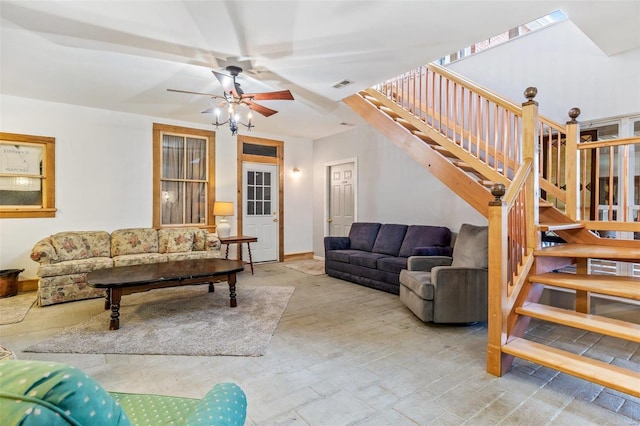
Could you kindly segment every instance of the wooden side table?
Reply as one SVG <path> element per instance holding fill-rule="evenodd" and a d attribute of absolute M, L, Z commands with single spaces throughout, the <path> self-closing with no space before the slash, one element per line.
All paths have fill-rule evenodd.
<path fill-rule="evenodd" d="M 250 243 L 258 241 L 257 237 L 247 236 L 238 236 L 221 237 L 219 238 L 222 244 L 227 244 L 225 259 L 228 259 L 229 251 L 229 246 L 232 244 L 238 244 L 238 259 L 242 261 L 242 244 L 246 243 L 248 248 L 249 262 L 251 269 L 252 276 L 254 273 Z"/>

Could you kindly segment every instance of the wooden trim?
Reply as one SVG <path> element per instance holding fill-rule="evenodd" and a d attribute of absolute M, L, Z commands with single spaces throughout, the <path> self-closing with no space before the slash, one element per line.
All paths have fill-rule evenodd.
<path fill-rule="evenodd" d="M 36 291 L 38 288 L 38 279 L 27 279 L 23 280 L 19 280 L 17 284 L 18 292 L 23 292 Z"/>
<path fill-rule="evenodd" d="M 304 260 L 313 259 L 313 252 L 303 252 L 301 253 L 297 253 L 285 254 L 284 257 L 284 262 L 289 261 Z"/>
<path fill-rule="evenodd" d="M 207 140 L 208 163 L 207 204 L 208 205 L 206 223 L 198 227 L 215 230 L 215 218 L 213 215 L 213 203 L 216 199 L 215 194 L 215 132 L 206 130 L 176 126 L 157 123 L 153 123 L 153 182 L 152 189 L 153 193 L 152 226 L 157 229 L 164 227 L 161 223 L 161 173 L 162 167 L 161 160 L 162 138 L 162 133 L 169 133 L 200 137 Z"/>
<path fill-rule="evenodd" d="M 252 163 L 273 164 L 278 165 L 278 179 L 279 183 L 278 194 L 279 203 L 278 204 L 278 240 L 279 245 L 278 252 L 278 261 L 282 262 L 285 258 L 284 249 L 284 141 L 242 135 L 238 135 L 237 140 L 237 175 L 236 179 L 237 185 L 237 227 L 238 234 L 242 234 L 243 224 L 243 163 L 248 162 Z M 271 146 L 276 147 L 276 157 L 272 157 L 246 154 L 243 153 L 243 143 L 248 143 L 256 145 Z"/>
<path fill-rule="evenodd" d="M 42 205 L 38 207 L 28 206 L 23 208 L 14 206 L 8 207 L 0 207 L 0 218 L 44 218 L 55 217 L 57 210 L 55 204 L 55 137 L 50 137 L 0 132 L 0 140 L 7 142 L 25 143 L 42 145 L 43 150 L 42 185 Z"/>

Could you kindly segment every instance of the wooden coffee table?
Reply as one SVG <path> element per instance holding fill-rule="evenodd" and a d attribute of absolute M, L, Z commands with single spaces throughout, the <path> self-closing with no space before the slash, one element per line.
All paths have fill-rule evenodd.
<path fill-rule="evenodd" d="M 236 273 L 244 270 L 244 263 L 241 261 L 221 259 L 197 259 L 193 260 L 173 261 L 160 263 L 108 268 L 94 271 L 87 274 L 87 283 L 90 287 L 106 289 L 105 304 L 105 309 L 112 309 L 109 330 L 119 330 L 119 313 L 121 297 L 128 294 L 160 288 L 199 284 L 209 284 L 209 292 L 214 292 L 214 282 L 227 281 L 229 286 L 230 300 L 230 307 L 237 307 L 236 292 Z"/>

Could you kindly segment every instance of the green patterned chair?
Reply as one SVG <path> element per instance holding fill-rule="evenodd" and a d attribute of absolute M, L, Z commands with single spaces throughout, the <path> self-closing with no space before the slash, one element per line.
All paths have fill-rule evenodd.
<path fill-rule="evenodd" d="M 92 378 L 81 370 L 61 363 L 23 360 L 6 360 L 0 362 L 0 415 L 3 425 L 45 425 L 49 426 L 66 425 L 108 426 L 143 425 L 244 425 L 247 405 L 245 395 L 240 387 L 232 383 L 217 384 L 201 399 L 153 395 L 107 392 Z"/>

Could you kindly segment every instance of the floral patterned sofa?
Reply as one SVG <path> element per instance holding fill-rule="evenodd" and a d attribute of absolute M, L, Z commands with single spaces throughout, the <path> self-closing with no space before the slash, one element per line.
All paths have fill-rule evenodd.
<path fill-rule="evenodd" d="M 40 306 L 104 296 L 104 290 L 89 287 L 86 282 L 86 273 L 99 269 L 122 266 L 165 262 L 171 260 L 180 260 L 210 258 L 220 258 L 221 243 L 216 234 L 208 233 L 205 229 L 191 228 L 169 228 L 157 230 L 152 228 L 128 228 L 114 231 L 110 234 L 104 231 L 87 231 L 61 232 L 43 239 L 36 243 L 31 252 L 31 259 L 40 263 L 37 301 Z"/>

